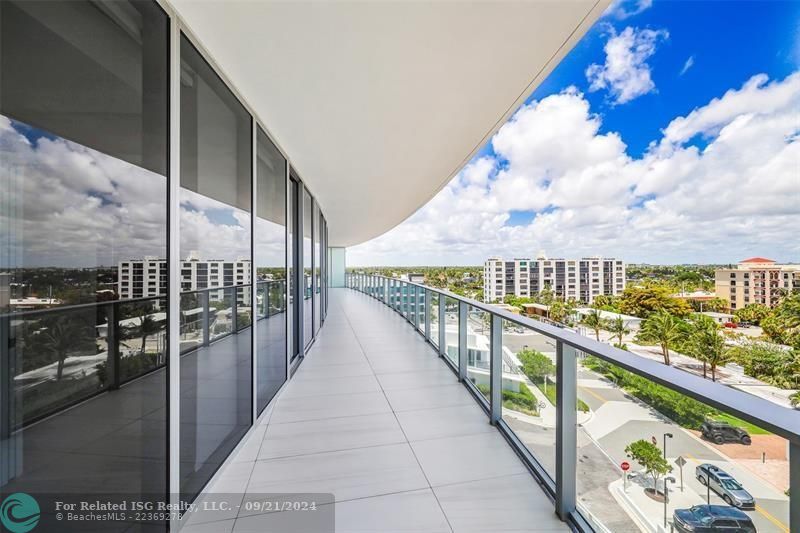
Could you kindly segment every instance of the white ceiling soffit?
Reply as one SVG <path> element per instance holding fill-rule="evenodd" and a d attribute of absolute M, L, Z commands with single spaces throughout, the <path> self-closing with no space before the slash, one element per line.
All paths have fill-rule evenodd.
<path fill-rule="evenodd" d="M 377 237 L 402 222 L 433 197 L 452 178 L 548 74 L 607 7 L 611 0 L 573 0 L 398 2 L 297 2 L 172 0 L 174 6 L 209 55 L 263 121 L 319 201 L 328 221 L 331 246 L 350 246 Z"/>

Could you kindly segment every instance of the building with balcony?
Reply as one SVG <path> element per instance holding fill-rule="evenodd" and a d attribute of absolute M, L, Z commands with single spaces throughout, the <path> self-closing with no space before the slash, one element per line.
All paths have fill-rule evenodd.
<path fill-rule="evenodd" d="M 759 257 L 754 257 L 740 261 L 735 268 L 719 269 L 715 271 L 715 291 L 717 297 L 729 301 L 731 311 L 743 308 L 750 304 L 759 304 L 774 308 L 779 302 L 781 297 L 787 292 L 800 289 L 800 265 L 794 264 L 779 264 L 770 259 Z"/>
<path fill-rule="evenodd" d="M 636 504 L 647 521 L 660 520 L 661 504 L 626 496 L 619 467 L 628 439 L 674 433 L 669 461 L 684 453 L 726 465 L 731 461 L 684 427 L 620 389 L 625 377 L 636 376 L 723 413 L 764 429 L 791 456 L 779 458 L 794 497 L 800 492 L 800 420 L 793 410 L 546 324 L 409 280 L 346 274 L 347 248 L 384 233 L 405 220 L 449 181 L 552 70 L 612 2 L 602 1 L 453 3 L 241 2 L 162 0 L 38 2 L 0 1 L 0 136 L 2 209 L 0 229 L 0 281 L 36 275 L 58 281 L 59 299 L 49 308 L 0 313 L 0 506 L 18 530 L 49 532 L 206 532 L 569 531 L 637 531 Z M 594 258 L 573 261 L 537 260 L 527 291 L 545 287 L 586 300 L 616 287 L 625 267 L 612 260 Z M 800 528 L 800 510 L 789 497 L 742 470 L 773 517 L 788 528 Z M 116 300 L 107 297 L 114 270 L 130 277 Z M 116 513 L 87 515 L 85 502 Z M 492 83 L 474 83 L 475 64 Z"/>
<path fill-rule="evenodd" d="M 568 259 L 548 259 L 542 254 L 536 259 L 516 259 L 509 261 L 496 257 L 488 259 L 484 265 L 484 301 L 489 302 L 502 301 L 505 296 L 530 297 L 549 289 L 557 299 L 571 299 L 590 304 L 598 295 L 619 295 L 625 290 L 625 262 L 612 258 L 603 258 L 599 256 L 572 260 Z"/>

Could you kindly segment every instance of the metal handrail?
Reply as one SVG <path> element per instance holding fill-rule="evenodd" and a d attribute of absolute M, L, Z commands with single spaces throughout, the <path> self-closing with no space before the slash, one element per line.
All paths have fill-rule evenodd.
<path fill-rule="evenodd" d="M 473 299 L 461 296 L 444 289 L 434 288 L 404 280 L 397 280 L 404 284 L 425 289 L 453 299 L 562 342 L 577 350 L 594 356 L 704 403 L 732 414 L 737 417 L 761 427 L 800 446 L 800 411 L 782 407 L 770 401 L 724 385 L 648 359 L 580 335 L 572 331 L 537 321 Z M 378 279 L 391 280 L 397 279 L 375 274 L 364 274 Z"/>

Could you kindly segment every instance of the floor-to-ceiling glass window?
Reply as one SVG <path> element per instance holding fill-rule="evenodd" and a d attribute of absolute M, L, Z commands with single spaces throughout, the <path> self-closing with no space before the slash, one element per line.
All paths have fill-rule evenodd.
<path fill-rule="evenodd" d="M 319 329 L 321 321 L 320 305 L 321 297 L 321 256 L 320 252 L 321 246 L 321 215 L 318 204 L 315 200 L 313 207 L 313 251 L 314 255 L 313 260 L 313 288 L 314 292 L 313 305 L 314 310 L 313 317 L 313 329 L 315 336 Z"/>
<path fill-rule="evenodd" d="M 252 415 L 251 358 L 251 264 L 252 128 L 250 115 L 187 39 L 181 36 L 181 110 L 180 139 L 181 187 L 180 193 L 181 337 L 180 446 L 181 497 L 190 501 L 214 473 L 249 427 Z"/>
<path fill-rule="evenodd" d="M 87 1 L 55 2 L 2 1 L 0 13 L 0 500 L 17 491 L 34 495 L 43 513 L 37 529 L 44 531 L 83 531 L 85 524 L 53 523 L 53 499 L 164 500 L 167 488 L 166 348 L 167 298 L 168 41 L 169 19 L 155 2 L 117 2 Z"/>
<path fill-rule="evenodd" d="M 313 203 L 312 198 L 307 189 L 303 186 L 303 204 L 302 208 L 303 218 L 302 222 L 303 242 L 303 298 L 304 302 L 303 307 L 303 346 L 307 347 L 313 338 L 313 303 L 314 299 L 313 290 L 313 244 L 312 240 L 313 228 Z"/>
<path fill-rule="evenodd" d="M 286 248 L 286 160 L 264 132 L 259 127 L 257 139 L 257 187 L 254 250 L 256 268 L 257 338 L 256 350 L 257 362 L 257 394 L 258 412 L 262 411 L 286 379 L 286 330 L 287 310 L 286 291 L 287 287 Z"/>

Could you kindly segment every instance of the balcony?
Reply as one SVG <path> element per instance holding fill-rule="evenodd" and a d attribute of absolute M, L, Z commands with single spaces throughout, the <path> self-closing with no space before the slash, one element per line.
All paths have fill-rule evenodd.
<path fill-rule="evenodd" d="M 483 459 L 511 447 L 541 486 L 556 515 L 576 529 L 588 531 L 668 531 L 675 525 L 674 511 L 706 503 L 730 510 L 731 497 L 721 490 L 711 489 L 696 476 L 696 468 L 709 464 L 729 474 L 755 498 L 755 507 L 742 507 L 739 520 L 750 521 L 758 531 L 790 531 L 799 518 L 798 507 L 788 498 L 800 481 L 800 412 L 581 336 L 570 330 L 532 320 L 439 289 L 369 274 L 351 274 L 347 280 L 350 287 L 386 305 L 409 323 L 408 329 L 418 332 L 398 357 L 413 354 L 423 338 L 438 352 L 443 362 L 483 410 L 483 417 L 506 441 Z M 663 453 L 665 474 L 654 477 L 631 448 L 638 441 Z M 708 421 L 717 420 L 746 430 L 733 438 L 716 434 Z M 531 358 L 531 350 L 550 360 L 551 367 L 538 380 L 528 365 L 543 365 Z M 380 327 L 375 331 L 376 339 L 396 334 Z M 444 385 L 408 376 L 430 387 Z M 384 314 L 378 310 L 368 315 L 371 321 Z M 396 359 L 392 365 L 412 364 Z"/>
<path fill-rule="evenodd" d="M 264 494 L 313 493 L 329 494 L 334 502 L 335 531 L 495 531 L 533 528 L 538 531 L 565 531 L 569 528 L 554 515 L 551 500 L 499 432 L 488 421 L 486 414 L 437 351 L 409 327 L 403 318 L 378 302 L 348 289 L 332 290 L 327 322 L 300 368 L 281 392 L 273 406 L 211 483 L 205 498 L 214 502 L 218 494 L 237 493 L 247 501 Z M 182 532 L 290 531 L 293 525 L 286 513 L 262 513 L 236 517 L 224 512 L 204 512 L 189 516 Z"/>

